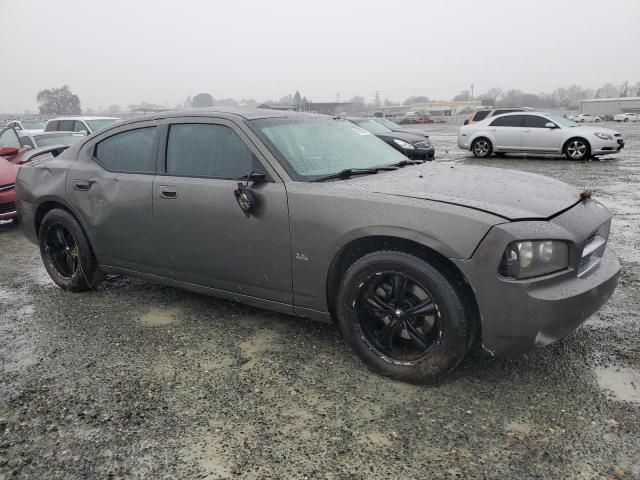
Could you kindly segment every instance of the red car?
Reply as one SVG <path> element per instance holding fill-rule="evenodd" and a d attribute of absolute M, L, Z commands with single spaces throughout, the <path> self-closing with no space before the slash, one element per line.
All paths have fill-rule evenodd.
<path fill-rule="evenodd" d="M 17 218 L 15 199 L 15 183 L 20 163 L 24 163 L 26 154 L 31 148 L 22 146 L 19 138 L 13 127 L 7 127 L 0 130 L 0 221 L 11 220 Z"/>

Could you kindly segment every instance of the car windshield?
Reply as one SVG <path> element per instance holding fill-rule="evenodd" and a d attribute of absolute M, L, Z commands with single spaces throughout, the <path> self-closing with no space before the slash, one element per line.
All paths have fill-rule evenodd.
<path fill-rule="evenodd" d="M 338 119 L 310 118 L 271 118 L 254 120 L 249 122 L 252 129 L 268 146 L 294 180 L 310 181 L 348 169 L 369 169 L 398 163 L 406 159 L 406 157 L 364 129 L 349 121 Z"/>
<path fill-rule="evenodd" d="M 104 128 L 118 121 L 118 119 L 97 119 L 93 120 L 86 120 L 86 122 L 92 130 L 94 132 Z"/>
<path fill-rule="evenodd" d="M 380 123 L 388 128 L 392 130 L 396 129 L 401 128 L 399 125 L 389 120 L 384 118 L 382 118 L 375 120 L 379 123 Z"/>
<path fill-rule="evenodd" d="M 579 124 L 562 116 L 558 115 L 550 114 L 545 116 L 547 116 L 547 117 L 556 123 L 562 126 L 567 127 L 574 127 L 579 126 Z"/>
<path fill-rule="evenodd" d="M 38 135 L 34 137 L 37 147 L 49 146 L 54 145 L 71 145 L 75 143 L 84 138 L 84 135 L 79 134 L 75 135 Z"/>
<path fill-rule="evenodd" d="M 392 132 L 392 130 L 374 120 L 356 120 L 355 122 L 360 126 L 369 132 L 373 134 L 381 134 L 388 133 Z"/>
<path fill-rule="evenodd" d="M 23 130 L 24 129 L 42 129 L 44 128 L 44 124 L 45 123 L 41 122 L 23 121 L 21 122 Z"/>

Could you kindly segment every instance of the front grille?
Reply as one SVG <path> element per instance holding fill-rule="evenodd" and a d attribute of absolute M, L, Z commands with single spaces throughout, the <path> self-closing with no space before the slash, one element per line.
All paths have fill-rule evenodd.
<path fill-rule="evenodd" d="M 608 221 L 597 230 L 589 239 L 584 246 L 578 270 L 578 277 L 582 277 L 597 268 L 601 261 L 605 251 L 610 227 L 610 221 Z"/>
<path fill-rule="evenodd" d="M 3 214 L 12 213 L 16 211 L 16 207 L 15 203 L 11 202 L 12 203 L 2 204 L 0 206 L 0 214 Z"/>
<path fill-rule="evenodd" d="M 15 184 L 7 184 L 5 185 L 0 185 L 0 193 L 3 192 L 9 191 L 15 188 Z"/>

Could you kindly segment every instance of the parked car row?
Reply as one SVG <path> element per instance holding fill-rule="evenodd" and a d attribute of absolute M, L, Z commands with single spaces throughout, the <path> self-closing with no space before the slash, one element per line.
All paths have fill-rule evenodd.
<path fill-rule="evenodd" d="M 113 117 L 62 117 L 48 120 L 46 124 L 40 121 L 24 120 L 12 120 L 6 123 L 5 127 L 0 128 L 0 221 L 13 220 L 17 218 L 17 212 L 15 202 L 15 184 L 19 166 L 31 160 L 46 147 L 59 146 L 68 146 L 76 143 L 89 134 L 107 127 L 120 119 Z"/>

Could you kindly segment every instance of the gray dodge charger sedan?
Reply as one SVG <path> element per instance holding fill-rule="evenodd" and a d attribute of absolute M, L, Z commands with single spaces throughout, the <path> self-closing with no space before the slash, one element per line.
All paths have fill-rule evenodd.
<path fill-rule="evenodd" d="M 406 381 L 433 382 L 443 378 L 459 364 L 476 340 L 494 354 L 516 353 L 546 345 L 567 335 L 607 301 L 615 288 L 621 266 L 607 245 L 612 214 L 601 204 L 568 184 L 543 176 L 500 169 L 414 162 L 365 130 L 345 120 L 316 115 L 263 110 L 224 112 L 201 109 L 160 114 L 121 122 L 89 136 L 64 151 L 56 150 L 21 167 L 17 181 L 17 206 L 25 234 L 40 247 L 43 262 L 53 281 L 65 290 L 80 291 L 95 287 L 105 273 L 123 273 L 281 312 L 336 322 L 356 353 L 376 372 Z"/>

